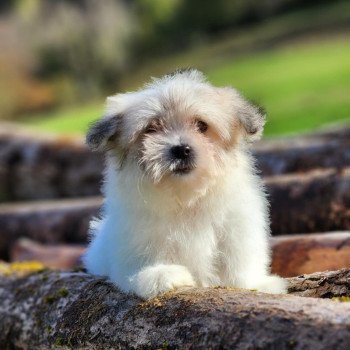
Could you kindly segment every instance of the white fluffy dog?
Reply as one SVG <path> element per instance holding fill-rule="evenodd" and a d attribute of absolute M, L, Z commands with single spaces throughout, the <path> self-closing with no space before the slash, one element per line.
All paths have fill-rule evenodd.
<path fill-rule="evenodd" d="M 200 72 L 193 69 L 174 73 L 154 80 L 139 91 L 116 95 L 108 98 L 105 116 L 90 128 L 87 137 L 87 143 L 92 150 L 107 151 L 107 166 L 103 190 L 105 197 L 102 218 L 92 222 L 91 227 L 92 240 L 84 259 L 87 270 L 94 274 L 106 276 L 125 292 L 133 292 L 146 299 L 166 291 L 183 286 L 229 286 L 254 289 L 265 292 L 283 293 L 287 290 L 285 280 L 269 274 L 270 257 L 268 205 L 261 181 L 255 173 L 253 160 L 247 148 L 248 142 L 261 137 L 265 119 L 260 110 L 249 103 L 233 88 L 217 88 L 208 83 Z"/>

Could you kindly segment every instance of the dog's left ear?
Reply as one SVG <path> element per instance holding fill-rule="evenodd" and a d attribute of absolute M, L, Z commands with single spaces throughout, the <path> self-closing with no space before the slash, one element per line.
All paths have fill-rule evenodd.
<path fill-rule="evenodd" d="M 266 114 L 265 110 L 261 107 L 257 107 L 252 103 L 242 98 L 242 102 L 238 109 L 238 116 L 240 124 L 243 128 L 247 141 L 253 141 L 257 140 L 261 138 L 266 120 Z"/>
<path fill-rule="evenodd" d="M 263 108 L 255 106 L 255 105 L 247 100 L 235 89 L 231 87 L 226 87 L 222 88 L 218 88 L 216 89 L 221 99 L 221 103 L 227 106 L 231 110 L 231 114 L 235 121 L 235 127 L 237 127 L 237 123 L 245 139 L 250 142 L 259 139 L 262 135 L 265 123 L 266 114 Z"/>
<path fill-rule="evenodd" d="M 88 131 L 86 138 L 86 142 L 89 147 L 92 151 L 104 151 L 108 150 L 113 141 L 115 141 L 117 137 L 120 132 L 121 124 L 121 115 L 111 116 L 105 117 L 98 121 L 93 124 Z"/>

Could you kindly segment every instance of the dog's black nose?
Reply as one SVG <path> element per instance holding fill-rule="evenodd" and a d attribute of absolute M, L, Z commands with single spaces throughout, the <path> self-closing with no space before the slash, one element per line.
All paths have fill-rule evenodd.
<path fill-rule="evenodd" d="M 191 157 L 192 155 L 192 150 L 190 146 L 186 144 L 182 144 L 182 145 L 173 146 L 170 150 L 172 155 L 175 159 L 185 160 Z"/>

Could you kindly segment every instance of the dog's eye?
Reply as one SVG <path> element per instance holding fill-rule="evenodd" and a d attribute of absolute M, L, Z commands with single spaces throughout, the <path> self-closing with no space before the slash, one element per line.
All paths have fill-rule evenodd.
<path fill-rule="evenodd" d="M 160 121 L 157 119 L 153 120 L 152 121 L 148 126 L 145 131 L 145 133 L 154 133 L 161 130 L 162 129 L 162 125 Z"/>
<path fill-rule="evenodd" d="M 196 126 L 199 132 L 204 133 L 206 132 L 208 128 L 208 124 L 205 122 L 201 120 L 197 120 L 196 122 Z"/>

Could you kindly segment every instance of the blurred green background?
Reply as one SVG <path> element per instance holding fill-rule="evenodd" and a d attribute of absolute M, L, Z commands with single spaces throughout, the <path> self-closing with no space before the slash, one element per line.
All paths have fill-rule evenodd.
<path fill-rule="evenodd" d="M 265 135 L 291 134 L 314 129 L 326 124 L 350 119 L 350 1 L 274 0 L 247 1 L 241 0 L 83 0 L 0 0 L 0 120 L 18 122 L 44 131 L 80 134 L 85 132 L 90 122 L 98 118 L 103 113 L 103 101 L 107 95 L 138 88 L 152 76 L 158 76 L 181 67 L 194 67 L 204 71 L 211 82 L 220 85 L 231 85 L 242 91 L 245 96 L 264 106 L 269 114 Z"/>

